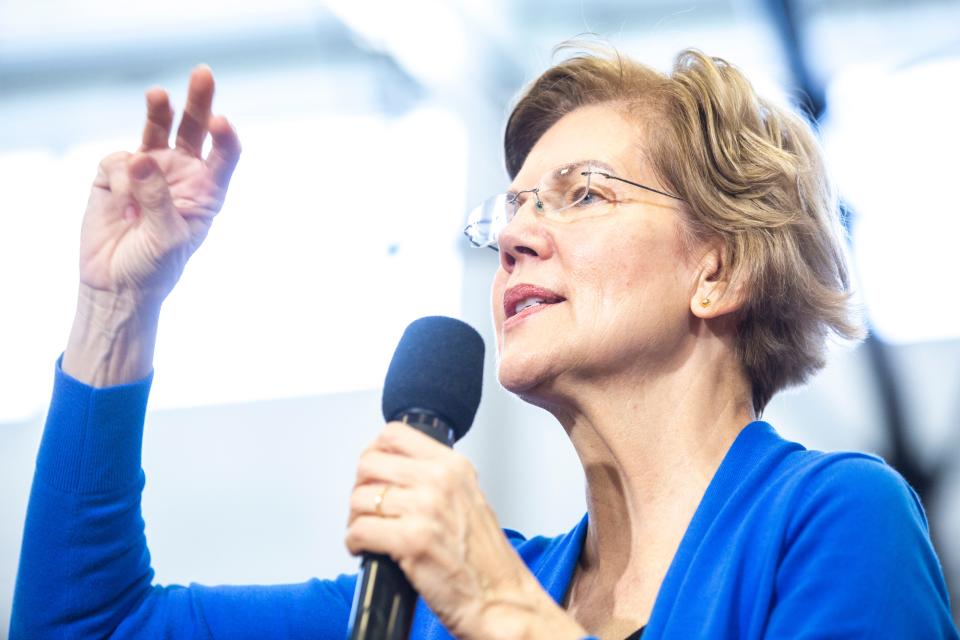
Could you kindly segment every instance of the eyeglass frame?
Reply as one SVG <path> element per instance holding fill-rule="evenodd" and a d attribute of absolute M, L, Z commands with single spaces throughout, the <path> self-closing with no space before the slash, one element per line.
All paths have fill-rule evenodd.
<path fill-rule="evenodd" d="M 581 171 L 580 176 L 600 175 L 608 179 L 618 181 L 683 202 L 685 199 L 667 192 L 624 178 L 617 176 L 605 171 L 595 170 Z M 470 229 L 475 223 L 470 223 L 464 227 L 463 232 L 473 248 L 489 248 L 499 253 L 499 246 L 493 243 L 477 244 L 470 235 Z M 521 190 L 512 194 L 504 194 L 513 198 L 506 202 L 513 205 L 523 193 L 532 193 L 536 198 L 537 206 L 542 207 L 542 202 L 539 197 L 540 186 L 531 189 Z M 587 197 L 589 190 L 585 190 L 578 200 L 564 207 L 563 210 L 573 207 Z M 482 203 L 473 209 L 475 210 L 484 204 Z"/>

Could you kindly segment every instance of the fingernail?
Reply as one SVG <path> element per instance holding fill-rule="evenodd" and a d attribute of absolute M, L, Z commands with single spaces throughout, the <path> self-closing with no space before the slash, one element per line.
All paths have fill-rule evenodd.
<path fill-rule="evenodd" d="M 151 176 L 154 171 L 154 163 L 146 159 L 140 159 L 133 164 L 132 171 L 134 178 L 138 180 L 144 180 Z"/>

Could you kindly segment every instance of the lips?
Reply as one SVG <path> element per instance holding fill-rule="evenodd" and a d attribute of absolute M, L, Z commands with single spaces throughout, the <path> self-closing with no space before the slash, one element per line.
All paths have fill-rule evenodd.
<path fill-rule="evenodd" d="M 563 302 L 566 298 L 548 289 L 528 284 L 522 284 L 509 288 L 504 295 L 504 308 L 505 318 L 509 319 L 523 312 L 530 313 L 543 306 Z"/>

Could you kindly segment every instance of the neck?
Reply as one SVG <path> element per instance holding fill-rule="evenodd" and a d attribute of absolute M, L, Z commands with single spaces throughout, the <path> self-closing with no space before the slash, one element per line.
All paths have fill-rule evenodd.
<path fill-rule="evenodd" d="M 568 432 L 584 468 L 590 524 L 579 568 L 602 582 L 616 582 L 635 565 L 641 572 L 672 558 L 678 544 L 721 461 L 744 425 L 755 419 L 748 383 L 728 348 L 719 343 L 713 348 L 699 348 L 657 373 L 628 371 L 600 380 L 578 380 L 569 386 L 577 393 L 563 393 L 564 402 L 549 407 Z"/>

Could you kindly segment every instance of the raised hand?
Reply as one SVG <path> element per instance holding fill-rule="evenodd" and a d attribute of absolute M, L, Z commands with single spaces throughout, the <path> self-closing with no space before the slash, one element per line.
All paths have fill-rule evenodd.
<path fill-rule="evenodd" d="M 174 117 L 167 94 L 161 88 L 147 91 L 147 116 L 141 148 L 136 153 L 118 152 L 104 158 L 94 182 L 81 232 L 80 273 L 81 285 L 97 291 L 120 294 L 135 301 L 158 305 L 174 286 L 188 259 L 205 238 L 214 217 L 223 204 L 230 178 L 240 153 L 239 139 L 223 116 L 211 116 L 214 81 L 209 68 L 196 67 L 191 76 L 187 102 L 173 148 L 168 146 Z M 205 159 L 200 155 L 208 130 L 213 140 L 213 148 Z"/>
<path fill-rule="evenodd" d="M 62 363 L 64 372 L 92 386 L 108 386 L 137 380 L 151 371 L 161 303 L 176 284 L 190 256 L 201 244 L 222 204 L 241 150 L 237 135 L 224 117 L 210 115 L 215 82 L 209 69 L 200 65 L 191 74 L 187 102 L 172 149 L 169 144 L 174 118 L 166 92 L 157 88 L 147 92 L 147 116 L 141 148 L 135 153 L 117 152 L 103 159 L 94 182 L 81 230 L 79 299 L 77 313 Z M 212 149 L 205 158 L 201 154 L 207 133 L 212 136 Z"/>

